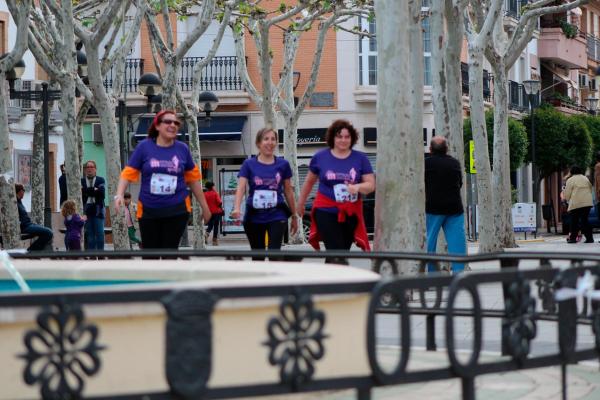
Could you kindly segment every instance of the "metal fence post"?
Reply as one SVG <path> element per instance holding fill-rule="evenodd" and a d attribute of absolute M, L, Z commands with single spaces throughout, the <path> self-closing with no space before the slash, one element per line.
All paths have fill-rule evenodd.
<path fill-rule="evenodd" d="M 436 351 L 437 349 L 435 337 L 435 315 L 426 315 L 426 351 Z"/>

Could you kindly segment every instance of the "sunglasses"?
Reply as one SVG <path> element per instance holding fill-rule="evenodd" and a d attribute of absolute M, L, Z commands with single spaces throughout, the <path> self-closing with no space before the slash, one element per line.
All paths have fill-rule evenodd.
<path fill-rule="evenodd" d="M 181 125 L 180 121 L 176 120 L 166 119 L 164 119 L 159 122 L 166 124 L 167 125 L 174 124 L 175 126 L 179 126 Z"/>

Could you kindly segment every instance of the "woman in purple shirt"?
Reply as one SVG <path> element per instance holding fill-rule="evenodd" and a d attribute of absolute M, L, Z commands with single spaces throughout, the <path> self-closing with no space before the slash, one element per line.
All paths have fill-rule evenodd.
<path fill-rule="evenodd" d="M 329 127 L 326 134 L 326 140 L 329 148 L 317 152 L 312 158 L 309 165 L 309 171 L 303 185 L 298 203 L 298 210 L 303 216 L 306 201 L 315 183 L 319 182 L 317 195 L 313 203 L 311 214 L 311 233 L 308 238 L 309 242 L 314 248 L 319 249 L 318 239 L 322 239 L 327 250 L 349 250 L 353 242 L 366 251 L 370 250 L 363 214 L 361 195 L 367 195 L 375 190 L 375 177 L 371 164 L 364 153 L 352 149 L 358 139 L 358 133 L 351 123 L 345 120 L 336 120 Z"/>
<path fill-rule="evenodd" d="M 187 227 L 191 206 L 188 185 L 201 206 L 204 220 L 208 221 L 211 215 L 203 193 L 199 168 L 194 162 L 187 145 L 177 140 L 177 135 L 180 123 L 174 111 L 164 110 L 156 115 L 149 129 L 148 138 L 139 143 L 121 174 L 117 192 L 114 198 L 117 211 L 124 205 L 124 193 L 129 183 L 138 180 L 141 174 L 141 183 L 137 214 L 144 249 L 161 248 L 177 249 L 183 233 Z"/>
<path fill-rule="evenodd" d="M 274 156 L 278 144 L 276 132 L 272 129 L 263 128 L 256 135 L 256 145 L 258 149 L 258 156 L 245 160 L 238 175 L 238 184 L 235 197 L 234 209 L 231 214 L 231 218 L 238 220 L 241 216 L 241 202 L 248 186 L 249 194 L 246 201 L 246 212 L 244 218 L 244 228 L 252 249 L 265 249 L 265 233 L 268 233 L 268 249 L 280 249 L 288 218 L 292 215 L 291 230 L 292 234 L 296 233 L 298 226 L 295 210 L 295 203 L 291 181 L 292 173 L 289 163 L 285 159 Z"/>

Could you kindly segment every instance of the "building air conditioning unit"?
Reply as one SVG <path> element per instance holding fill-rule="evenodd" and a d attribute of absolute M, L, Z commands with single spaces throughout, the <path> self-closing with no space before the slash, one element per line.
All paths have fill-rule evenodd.
<path fill-rule="evenodd" d="M 94 144 L 98 145 L 103 143 L 102 137 L 101 126 L 99 123 L 93 123 L 92 126 L 92 140 Z"/>

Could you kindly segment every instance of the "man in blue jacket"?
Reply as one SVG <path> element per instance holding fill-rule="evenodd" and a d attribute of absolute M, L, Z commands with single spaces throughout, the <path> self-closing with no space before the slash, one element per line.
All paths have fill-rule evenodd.
<path fill-rule="evenodd" d="M 83 210 L 87 218 L 85 225 L 85 245 L 87 250 L 104 250 L 104 230 L 105 208 L 104 204 L 105 192 L 105 178 L 96 175 L 96 164 L 94 160 L 89 160 L 84 164 L 85 176 L 81 179 L 82 189 Z"/>

